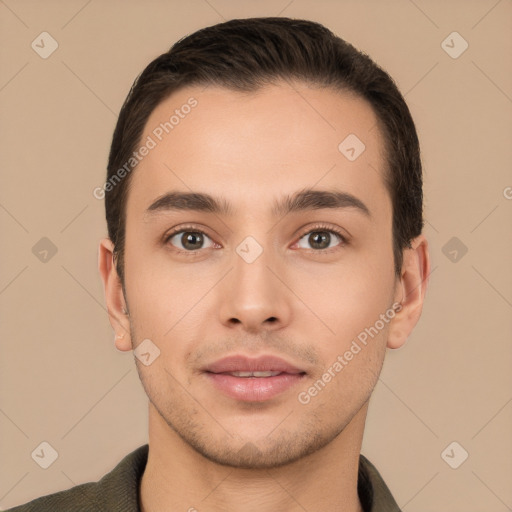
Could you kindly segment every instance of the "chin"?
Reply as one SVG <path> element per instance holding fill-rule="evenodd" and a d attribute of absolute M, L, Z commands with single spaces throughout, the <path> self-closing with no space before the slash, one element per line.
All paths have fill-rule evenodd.
<path fill-rule="evenodd" d="M 333 436 L 323 436 L 319 433 L 305 432 L 296 433 L 290 432 L 282 432 L 279 436 L 272 439 L 267 438 L 250 440 L 245 435 L 243 439 L 229 438 L 215 442 L 211 437 L 207 439 L 194 437 L 184 439 L 197 453 L 214 463 L 224 466 L 242 469 L 268 469 L 286 466 L 311 454 L 322 448 L 332 440 Z"/>

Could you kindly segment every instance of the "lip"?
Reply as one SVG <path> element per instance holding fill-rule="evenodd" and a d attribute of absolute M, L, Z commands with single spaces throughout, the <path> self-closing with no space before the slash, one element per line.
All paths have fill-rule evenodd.
<path fill-rule="evenodd" d="M 304 371 L 289 363 L 279 357 L 270 355 L 257 357 L 253 358 L 242 355 L 232 355 L 216 361 L 206 366 L 204 370 L 213 373 L 220 373 L 240 371 L 247 371 L 251 372 L 262 371 L 277 371 L 292 374 L 303 373 Z"/>
<path fill-rule="evenodd" d="M 242 355 L 234 355 L 223 358 L 208 365 L 203 370 L 206 376 L 215 388 L 232 398 L 242 401 L 263 402 L 271 399 L 291 388 L 303 379 L 306 372 L 278 357 L 269 355 L 252 358 Z M 265 371 L 280 372 L 279 375 L 264 377 L 240 377 L 229 375 L 229 372 L 260 372 Z"/>

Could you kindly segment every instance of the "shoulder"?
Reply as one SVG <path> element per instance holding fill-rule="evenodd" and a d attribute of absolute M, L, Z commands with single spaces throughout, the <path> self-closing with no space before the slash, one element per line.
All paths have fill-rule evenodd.
<path fill-rule="evenodd" d="M 361 503 L 365 512 L 400 512 L 400 509 L 389 489 L 376 467 L 364 456 L 360 453 L 358 479 L 358 492 Z"/>
<path fill-rule="evenodd" d="M 81 484 L 66 490 L 44 496 L 19 506 L 10 509 L 5 512 L 98 512 L 106 510 L 113 512 L 138 512 L 139 483 L 146 465 L 148 452 L 148 444 L 138 448 L 123 458 L 116 467 L 97 482 L 92 482 Z"/>
<path fill-rule="evenodd" d="M 6 512 L 32 512 L 55 511 L 63 512 L 66 511 L 73 511 L 82 512 L 95 510 L 98 506 L 96 499 L 98 482 L 93 483 L 89 483 L 78 485 L 70 489 L 41 497 L 19 506 L 10 509 Z"/>

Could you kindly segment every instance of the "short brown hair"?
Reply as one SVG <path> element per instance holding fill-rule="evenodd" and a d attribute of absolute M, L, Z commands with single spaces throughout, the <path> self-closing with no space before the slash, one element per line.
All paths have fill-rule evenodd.
<path fill-rule="evenodd" d="M 292 79 L 341 91 L 349 91 L 368 101 L 376 114 L 385 144 L 387 168 L 385 172 L 385 182 L 391 197 L 393 209 L 392 231 L 395 272 L 399 276 L 403 261 L 402 252 L 423 229 L 422 172 L 419 143 L 414 123 L 406 103 L 391 77 L 367 56 L 320 24 L 312 21 L 286 18 L 268 17 L 262 18 L 235 19 L 202 29 L 180 40 L 166 52 L 151 62 L 136 79 L 122 107 L 114 133 L 108 162 L 107 183 L 129 159 L 140 143 L 147 120 L 156 107 L 171 94 L 184 87 L 198 85 L 217 85 L 233 90 L 250 92 L 279 81 Z M 105 194 L 106 217 L 109 236 L 114 245 L 114 257 L 119 275 L 124 285 L 124 248 L 126 221 L 126 206 L 131 173 L 128 174 Z"/>

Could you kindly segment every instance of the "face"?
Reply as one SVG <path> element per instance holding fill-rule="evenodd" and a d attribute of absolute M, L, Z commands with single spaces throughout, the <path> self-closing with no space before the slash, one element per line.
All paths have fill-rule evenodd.
<path fill-rule="evenodd" d="M 388 333 L 394 322 L 393 304 L 402 298 L 393 267 L 391 199 L 384 183 L 383 143 L 373 111 L 365 101 L 348 94 L 281 83 L 248 94 L 215 87 L 187 87 L 160 104 L 150 117 L 141 141 L 151 147 L 133 172 L 127 204 L 125 259 L 125 290 L 133 349 L 145 340 L 160 354 L 148 365 L 136 360 L 142 383 L 158 418 L 198 452 L 219 463 L 241 467 L 271 467 L 288 463 L 322 448 L 335 439 L 366 405 L 382 367 Z M 338 145 L 352 133 L 366 146 L 362 154 L 354 140 L 341 152 Z M 207 201 L 196 196 L 180 197 L 179 194 L 208 194 Z M 173 115 L 172 125 L 162 126 Z"/>

